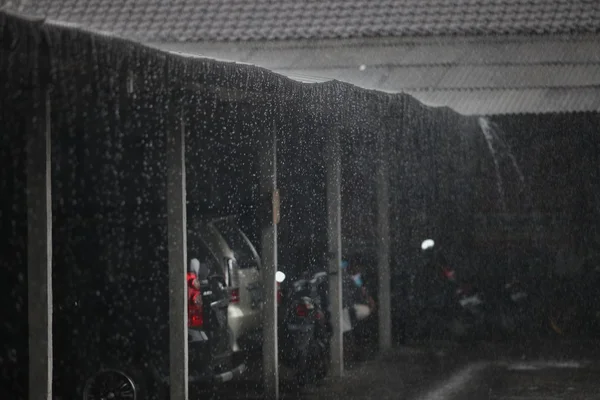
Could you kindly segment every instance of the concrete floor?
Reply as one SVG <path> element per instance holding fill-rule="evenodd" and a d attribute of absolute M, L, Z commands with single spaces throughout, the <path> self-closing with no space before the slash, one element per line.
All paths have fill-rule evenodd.
<path fill-rule="evenodd" d="M 524 400 L 559 400 L 600 399 L 600 342 L 575 340 L 573 341 L 548 341 L 527 345 L 519 344 L 511 346 L 504 345 L 488 346 L 479 356 L 481 368 L 452 396 L 437 398 L 462 399 Z"/>
<path fill-rule="evenodd" d="M 588 364 L 577 361 L 556 362 L 548 361 L 538 362 L 518 362 L 501 365 L 491 365 L 482 373 L 480 378 L 473 381 L 466 387 L 464 392 L 453 398 L 468 399 L 513 400 L 567 400 L 596 399 L 600 398 L 600 385 L 598 379 L 600 369 L 598 364 Z"/>
<path fill-rule="evenodd" d="M 389 399 L 410 400 L 473 399 L 513 400 L 600 399 L 600 342 L 574 340 L 570 341 L 554 341 L 520 342 L 511 344 L 481 343 L 461 346 L 445 343 L 397 347 L 389 353 L 349 367 L 343 379 L 328 379 L 320 385 L 306 387 L 301 390 L 290 384 L 289 371 L 282 370 L 281 399 L 292 399 L 363 400 L 370 399 L 385 400 Z M 214 390 L 205 390 L 190 397 L 201 399 L 262 399 L 259 367 L 251 365 L 251 371 L 242 381 Z"/>

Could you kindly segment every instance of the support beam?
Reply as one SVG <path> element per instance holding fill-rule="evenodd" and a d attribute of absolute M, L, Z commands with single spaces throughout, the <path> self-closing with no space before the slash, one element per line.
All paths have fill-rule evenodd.
<path fill-rule="evenodd" d="M 390 282 L 391 278 L 390 269 L 390 237 L 389 214 L 389 159 L 388 138 L 387 131 L 380 131 L 378 138 L 378 150 L 379 158 L 377 174 L 377 228 L 378 250 L 378 290 L 379 334 L 379 345 L 380 351 L 385 351 L 391 348 L 392 339 L 391 308 L 391 303 Z"/>
<path fill-rule="evenodd" d="M 167 183 L 168 193 L 167 198 L 168 220 L 169 283 L 169 340 L 170 368 L 169 372 L 170 382 L 170 399 L 188 400 L 188 379 L 187 290 L 186 280 L 187 264 L 187 243 L 185 153 L 185 129 L 183 116 L 181 116 L 178 127 L 168 132 L 167 145 Z"/>
<path fill-rule="evenodd" d="M 52 295 L 52 214 L 51 191 L 51 105 L 49 88 L 36 89 L 36 115 L 29 117 L 30 121 L 27 144 L 27 241 L 28 249 L 27 258 L 29 350 L 29 399 L 52 400 L 52 368 L 53 364 L 52 323 L 53 312 Z"/>
<path fill-rule="evenodd" d="M 342 280 L 341 269 L 342 255 L 341 232 L 341 156 L 339 129 L 334 129 L 329 133 L 326 157 L 327 155 L 326 178 L 328 227 L 329 273 L 329 301 L 333 334 L 331 340 L 331 371 L 333 376 L 338 377 L 343 376 L 344 369 L 343 352 L 342 311 Z"/>
<path fill-rule="evenodd" d="M 271 135 L 266 135 L 262 153 L 259 153 L 261 198 L 264 202 L 261 208 L 265 211 L 262 220 L 261 252 L 263 285 L 265 298 L 263 313 L 263 368 L 264 398 L 274 400 L 279 398 L 278 340 L 277 301 L 277 290 L 275 276 L 278 267 L 277 252 L 277 228 L 279 208 L 279 197 L 277 193 L 277 129 L 274 124 Z"/>

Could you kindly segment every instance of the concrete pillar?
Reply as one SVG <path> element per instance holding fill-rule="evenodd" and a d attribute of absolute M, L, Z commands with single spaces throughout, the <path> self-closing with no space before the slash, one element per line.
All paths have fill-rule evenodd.
<path fill-rule="evenodd" d="M 188 400 L 188 385 L 187 292 L 186 278 L 187 268 L 187 243 L 185 153 L 185 129 L 183 116 L 180 117 L 178 126 L 168 132 L 167 145 L 167 181 L 168 193 L 167 197 L 168 219 L 169 287 L 169 332 L 170 376 L 170 398 Z"/>
<path fill-rule="evenodd" d="M 377 225 L 378 259 L 378 291 L 379 333 L 379 346 L 381 351 L 385 351 L 391 348 L 392 327 L 391 320 L 391 303 L 390 282 L 391 278 L 390 267 L 390 237 L 389 214 L 389 153 L 387 135 L 386 130 L 378 132 L 378 152 L 379 156 L 377 172 Z"/>
<path fill-rule="evenodd" d="M 331 340 L 331 374 L 337 378 L 343 376 L 344 367 L 343 356 L 342 311 L 342 283 L 341 266 L 342 256 L 341 233 L 341 154 L 339 132 L 337 128 L 329 132 L 326 156 L 327 160 L 326 173 L 327 207 L 328 221 L 329 279 L 329 300 L 333 333 Z"/>
<path fill-rule="evenodd" d="M 278 342 L 277 309 L 277 290 L 275 276 L 277 269 L 277 225 L 279 217 L 279 198 L 277 190 L 277 129 L 275 124 L 270 135 L 265 135 L 265 143 L 261 147 L 262 151 L 259 155 L 261 199 L 265 202 L 260 206 L 263 211 L 261 242 L 262 277 L 265 299 L 263 311 L 263 371 L 264 399 L 278 400 L 279 396 Z"/>
<path fill-rule="evenodd" d="M 52 400 L 52 367 L 53 363 L 52 326 L 53 307 L 52 298 L 52 213 L 51 190 L 51 105 L 49 88 L 36 90 L 36 112 L 34 116 L 29 116 L 29 128 L 27 146 L 27 243 L 28 248 L 27 257 L 29 349 L 29 398 Z"/>

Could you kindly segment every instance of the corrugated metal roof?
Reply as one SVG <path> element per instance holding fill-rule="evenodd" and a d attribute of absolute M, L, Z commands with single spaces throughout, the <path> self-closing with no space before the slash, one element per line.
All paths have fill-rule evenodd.
<path fill-rule="evenodd" d="M 408 92 L 430 104 L 452 107 L 466 114 L 487 114 L 517 112 L 597 111 L 600 79 L 600 0 L 382 0 L 375 2 L 364 0 L 299 1 L 293 0 L 171 0 L 40 0 L 34 1 L 0 0 L 0 5 L 56 20 L 78 23 L 83 26 L 147 42 L 162 43 L 162 48 L 219 59 L 259 65 L 304 82 L 320 82 L 333 79 L 349 82 L 361 87 L 392 92 Z"/>
<path fill-rule="evenodd" d="M 157 43 L 158 46 L 190 52 L 200 52 L 206 56 L 219 58 L 227 55 L 241 61 L 263 66 L 270 69 L 339 68 L 366 66 L 413 66 L 436 65 L 506 65 L 568 63 L 587 63 L 600 61 L 600 45 L 597 35 L 587 37 L 548 37 L 541 39 L 515 37 L 511 38 L 482 38 L 478 40 L 463 38 L 439 38 L 415 41 L 404 39 L 377 39 L 282 42 L 237 43 L 233 44 L 213 43 Z"/>
<path fill-rule="evenodd" d="M 505 88 L 568 87 L 575 87 L 600 85 L 600 64 L 555 64 L 553 65 L 507 65 L 473 66 L 468 65 L 451 67 L 447 68 L 443 78 L 435 84 L 431 85 L 432 88 L 454 89 L 471 88 Z M 400 75 L 404 72 L 393 70 L 389 73 Z"/>
<path fill-rule="evenodd" d="M 395 92 L 402 91 L 409 88 L 414 89 L 431 87 L 432 83 L 439 82 L 444 76 L 448 69 L 448 67 L 438 66 L 427 68 L 418 67 L 388 68 L 383 67 L 377 68 L 366 68 L 362 71 L 360 68 L 332 69 L 299 69 L 287 70 L 274 69 L 274 71 L 285 75 L 292 74 L 296 75 L 300 74 L 323 78 L 334 79 L 348 82 L 360 87 L 391 92 Z"/>
<path fill-rule="evenodd" d="M 450 38 L 425 40 L 373 39 L 342 41 L 272 43 L 239 45 L 233 50 L 222 44 L 196 45 L 195 51 L 213 58 L 222 53 L 238 60 L 261 66 L 303 82 L 321 82 L 334 79 L 351 83 L 361 87 L 389 92 L 406 92 L 431 105 L 448 106 L 466 114 L 493 114 L 526 112 L 597 111 L 600 97 L 600 35 L 586 37 L 510 38 Z M 185 44 L 193 52 L 194 46 Z M 182 47 L 176 44 L 163 46 Z"/>
<path fill-rule="evenodd" d="M 85 0 L 48 0 L 20 1 L 0 0 L 0 5 L 4 3 L 32 14 L 59 20 L 79 23 L 97 30 L 107 31 L 143 41 L 174 42 L 272 40 L 408 36 L 481 35 L 496 35 L 519 34 L 527 35 L 550 34 L 600 33 L 600 6 L 597 0 L 331 0 L 324 1 L 270 0 Z"/>
<path fill-rule="evenodd" d="M 490 115 L 536 113 L 579 112 L 600 112 L 600 85 L 587 87 L 573 88 L 537 88 L 515 89 L 474 89 L 452 90 L 401 90 L 427 105 L 436 107 L 446 106 L 466 115 Z M 326 82 L 330 78 L 297 74 L 286 75 L 295 80 L 306 83 L 319 83 Z M 364 86 L 369 89 L 373 88 Z"/>
<path fill-rule="evenodd" d="M 529 89 L 513 90 L 471 90 L 449 91 L 406 91 L 425 104 L 436 106 L 445 105 L 463 114 L 472 115 L 507 114 L 532 113 L 575 112 L 587 111 L 592 112 L 600 112 L 600 86 L 595 87 L 571 89 L 559 88 Z"/>
<path fill-rule="evenodd" d="M 390 67 L 366 68 L 362 70 L 358 68 L 334 69 L 314 69 L 286 70 L 274 69 L 274 71 L 286 75 L 290 74 L 310 76 L 340 80 L 349 82 L 361 87 L 391 92 L 397 92 L 409 90 L 466 89 L 491 89 L 542 88 L 551 87 L 574 88 L 595 86 L 600 85 L 600 64 L 585 64 L 583 65 L 531 65 L 509 66 L 436 66 L 414 67 Z"/>

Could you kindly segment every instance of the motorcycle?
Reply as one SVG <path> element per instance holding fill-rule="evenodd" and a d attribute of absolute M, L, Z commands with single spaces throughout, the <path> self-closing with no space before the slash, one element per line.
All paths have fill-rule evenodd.
<path fill-rule="evenodd" d="M 276 276 L 279 287 L 278 298 L 280 302 L 279 307 L 279 325 L 280 359 L 284 365 L 294 370 L 297 383 L 301 386 L 311 383 L 315 383 L 321 380 L 327 375 L 329 362 L 329 344 L 330 332 L 326 314 L 323 309 L 318 291 L 318 282 L 314 279 L 303 278 L 292 281 L 286 279 L 285 274 L 279 270 Z"/>
<path fill-rule="evenodd" d="M 342 324 L 341 328 L 343 336 L 344 352 L 344 359 L 350 361 L 359 361 L 363 360 L 368 356 L 369 352 L 370 337 L 372 333 L 373 320 L 370 316 L 373 311 L 374 304 L 370 303 L 361 289 L 349 274 L 342 273 Z M 326 272 L 320 272 L 314 275 L 313 282 L 316 283 L 318 293 L 321 300 L 322 308 L 326 311 L 328 327 L 330 325 L 330 317 L 331 311 L 329 305 L 329 280 Z"/>
<path fill-rule="evenodd" d="M 426 239 L 421 244 L 421 257 L 424 263 L 415 276 L 413 288 L 413 294 L 409 297 L 412 331 L 412 338 L 439 336 L 444 337 L 448 335 L 456 339 L 462 339 L 468 337 L 473 330 L 475 325 L 481 320 L 481 303 L 480 294 L 457 280 L 456 271 L 450 267 L 445 258 L 432 239 Z"/>
<path fill-rule="evenodd" d="M 555 289 L 551 291 L 551 300 L 547 308 L 547 320 L 552 332 L 561 336 L 587 334 L 595 337 L 600 331 L 600 294 L 597 289 L 600 283 L 600 261 L 596 256 L 585 260 L 583 268 L 579 276 L 569 279 L 563 279 L 554 284 Z"/>
<path fill-rule="evenodd" d="M 465 305 L 469 305 L 469 312 L 479 315 L 480 327 L 479 333 L 483 336 L 494 336 L 504 339 L 518 335 L 530 334 L 536 326 L 539 303 L 539 296 L 533 287 L 513 276 L 508 278 L 489 279 L 478 288 L 474 285 L 469 285 L 463 282 L 462 287 L 468 287 L 469 297 L 460 301 Z"/>
<path fill-rule="evenodd" d="M 506 336 L 513 336 L 517 334 L 529 332 L 531 324 L 534 319 L 532 301 L 531 295 L 523 283 L 519 280 L 513 277 L 504 284 L 501 290 L 501 294 L 499 298 L 500 302 L 496 308 L 496 312 L 499 317 L 499 321 L 501 332 Z"/>
<path fill-rule="evenodd" d="M 485 288 L 488 290 L 480 290 L 468 284 L 462 284 L 462 287 L 458 291 L 460 298 L 459 302 L 470 317 L 470 321 L 476 322 L 470 326 L 475 337 L 484 337 L 498 335 L 502 337 L 508 337 L 513 335 L 521 329 L 526 322 L 525 317 L 527 309 L 525 304 L 526 302 L 527 293 L 516 287 L 516 282 L 506 283 L 503 287 Z"/>
<path fill-rule="evenodd" d="M 506 278 L 488 279 L 483 283 L 467 279 L 462 276 L 458 276 L 454 269 L 449 266 L 441 252 L 434 250 L 434 240 L 428 239 L 423 242 L 421 247 L 431 270 L 439 276 L 438 282 L 442 283 L 436 293 L 437 299 L 428 299 L 436 305 L 430 308 L 437 309 L 440 314 L 444 314 L 442 320 L 442 326 L 449 326 L 451 334 L 456 338 L 475 337 L 486 337 L 490 335 L 500 335 L 505 338 L 521 333 L 528 333 L 535 325 L 536 296 L 532 293 L 532 289 L 515 277 Z M 437 324 L 441 323 L 438 316 Z M 454 294 L 451 293 L 454 287 Z"/>

